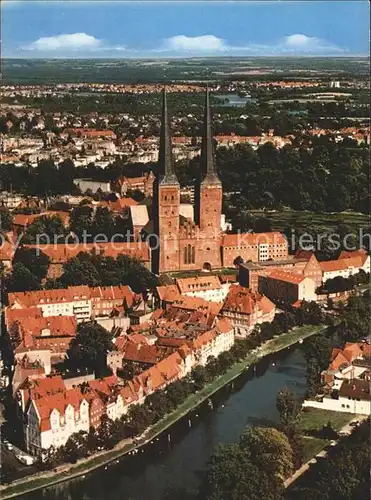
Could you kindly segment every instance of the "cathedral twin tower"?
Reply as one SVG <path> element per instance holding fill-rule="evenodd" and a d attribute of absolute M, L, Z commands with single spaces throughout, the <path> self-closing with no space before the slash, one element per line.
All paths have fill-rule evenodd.
<path fill-rule="evenodd" d="M 180 215 L 180 186 L 174 170 L 170 129 L 167 105 L 167 98 L 165 88 L 163 94 L 163 101 L 158 170 L 154 181 L 153 204 L 153 231 L 157 241 L 152 250 L 152 271 L 157 274 L 171 271 L 201 269 L 209 269 L 221 267 L 221 237 L 222 186 L 216 171 L 214 157 L 211 115 L 208 89 L 206 92 L 204 122 L 201 151 L 201 171 L 195 187 L 195 197 L 194 220 L 188 219 Z"/>

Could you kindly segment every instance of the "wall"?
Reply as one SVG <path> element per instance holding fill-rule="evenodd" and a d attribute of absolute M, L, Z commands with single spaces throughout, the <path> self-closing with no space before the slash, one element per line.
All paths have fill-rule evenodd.
<path fill-rule="evenodd" d="M 339 412 L 343 412 L 364 415 L 371 415 L 371 401 L 359 401 L 349 400 L 346 398 L 339 397 L 339 399 L 323 398 L 323 402 L 307 400 L 303 401 L 303 407 L 309 407 L 322 409 Z"/>

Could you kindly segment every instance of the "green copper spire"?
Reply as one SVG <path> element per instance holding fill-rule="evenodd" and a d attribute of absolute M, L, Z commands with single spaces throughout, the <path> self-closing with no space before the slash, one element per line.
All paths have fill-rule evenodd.
<path fill-rule="evenodd" d="M 173 158 L 172 153 L 172 147 L 170 129 L 168 113 L 166 90 L 164 86 L 163 93 L 163 98 L 162 115 L 160 136 L 159 159 L 159 172 L 160 182 L 167 182 L 178 183 L 174 170 Z"/>
<path fill-rule="evenodd" d="M 213 141 L 212 122 L 210 104 L 209 94 L 209 90 L 207 86 L 205 99 L 204 120 L 204 128 L 202 140 L 201 153 L 201 161 L 203 169 L 203 172 L 205 172 L 205 177 L 203 183 L 219 184 L 220 180 L 217 174 L 215 164 Z"/>

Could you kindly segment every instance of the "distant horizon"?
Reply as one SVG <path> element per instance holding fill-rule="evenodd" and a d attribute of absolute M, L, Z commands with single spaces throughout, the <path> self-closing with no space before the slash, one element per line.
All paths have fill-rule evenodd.
<path fill-rule="evenodd" d="M 237 56 L 229 55 L 221 56 L 217 55 L 203 56 L 182 56 L 178 55 L 162 57 L 131 56 L 121 57 L 73 57 L 69 56 L 51 57 L 36 57 L 30 58 L 18 56 L 2 57 L 2 60 L 22 60 L 26 61 L 57 60 L 76 60 L 74 61 L 85 60 L 100 61 L 104 60 L 117 61 L 123 61 L 127 60 L 131 61 L 135 60 L 142 61 L 146 60 L 153 61 L 182 60 L 229 59 L 245 60 L 248 59 L 305 59 L 370 59 L 370 55 L 360 54 L 330 55 L 322 55 L 308 54 L 306 55 L 259 55 Z"/>

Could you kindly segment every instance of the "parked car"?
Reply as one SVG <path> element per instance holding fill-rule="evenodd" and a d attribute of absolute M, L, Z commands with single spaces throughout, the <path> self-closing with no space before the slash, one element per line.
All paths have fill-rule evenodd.
<path fill-rule="evenodd" d="M 7 442 L 6 444 L 6 448 L 10 451 L 14 450 L 13 449 L 13 445 L 12 444 Z"/>
<path fill-rule="evenodd" d="M 352 427 L 356 427 L 359 423 L 358 419 L 357 421 L 353 421 L 349 423 L 351 424 L 348 424 Z"/>
<path fill-rule="evenodd" d="M 28 455 L 21 454 L 17 454 L 16 457 L 20 462 L 26 465 L 32 465 L 34 462 L 34 458 Z"/>

